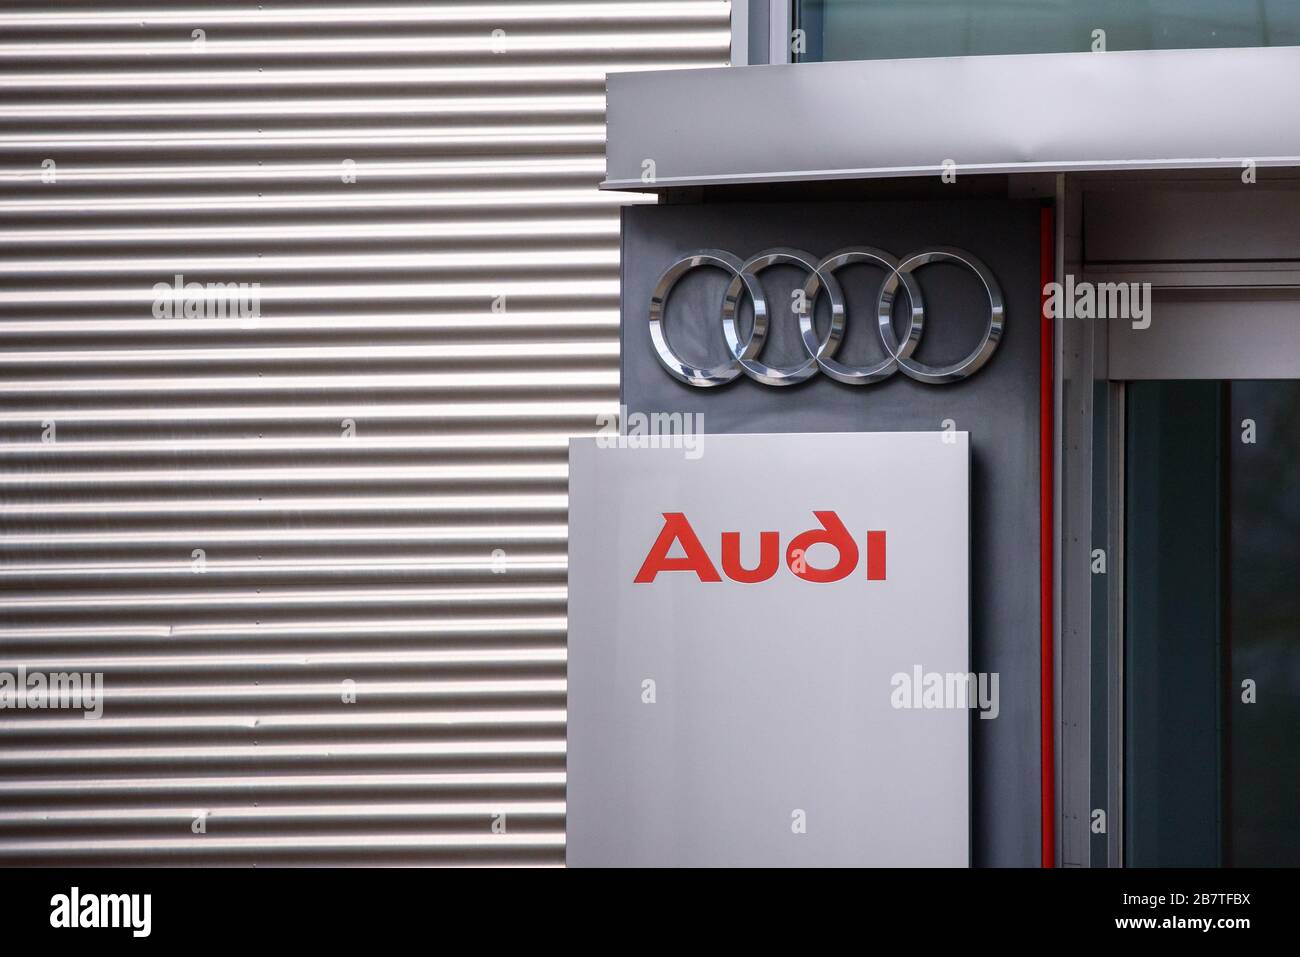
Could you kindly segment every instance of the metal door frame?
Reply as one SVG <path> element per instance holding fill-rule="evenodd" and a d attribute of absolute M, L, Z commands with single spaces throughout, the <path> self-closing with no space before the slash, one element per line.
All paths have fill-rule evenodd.
<path fill-rule="evenodd" d="M 1083 281 L 1151 282 L 1158 296 L 1163 289 L 1169 309 L 1153 311 L 1151 329 L 1136 334 L 1123 321 L 1057 320 L 1057 446 L 1058 452 L 1057 513 L 1057 858 L 1062 866 L 1091 866 L 1091 852 L 1091 691 L 1093 615 L 1105 614 L 1107 632 L 1107 753 L 1106 865 L 1124 866 L 1124 523 L 1126 382 L 1141 379 L 1300 378 L 1300 323 L 1284 321 L 1293 301 L 1300 310 L 1300 248 L 1280 246 L 1269 259 L 1233 260 L 1234 245 L 1257 238 L 1258 223 L 1244 208 L 1235 213 L 1233 196 L 1251 196 L 1235 174 L 1171 173 L 1127 176 L 1070 173 L 1057 178 L 1057 277 L 1072 274 Z M 1105 227 L 1087 216 L 1090 190 L 1122 190 L 1137 201 L 1168 188 L 1187 192 L 1186 216 L 1175 216 L 1152 229 L 1150 261 L 1090 263 L 1086 231 Z M 1260 186 L 1287 200 L 1272 212 L 1293 235 L 1300 237 L 1300 173 L 1284 169 L 1260 178 Z M 1221 257 L 1161 262 L 1157 247 L 1180 231 L 1223 249 Z M 1093 547 L 1106 549 L 1106 608 L 1093 608 L 1090 557 Z M 1093 542 L 1093 490 L 1097 482 L 1105 483 L 1106 541 Z M 1094 424 L 1098 414 L 1106 415 L 1105 470 L 1094 469 Z M 1205 322 L 1195 311 L 1233 309 L 1230 321 Z M 1259 335 L 1241 335 L 1242 324 L 1253 324 Z M 1098 391 L 1104 395 L 1105 409 L 1095 408 Z"/>

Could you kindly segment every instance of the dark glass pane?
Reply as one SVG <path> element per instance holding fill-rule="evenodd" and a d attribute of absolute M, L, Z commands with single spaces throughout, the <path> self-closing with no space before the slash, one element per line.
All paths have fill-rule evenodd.
<path fill-rule="evenodd" d="M 1103 547 L 1106 565 L 1099 569 L 1093 552 L 1092 594 L 1090 598 L 1091 616 L 1090 735 L 1092 744 L 1090 758 L 1090 808 L 1107 809 L 1110 803 L 1109 757 L 1108 742 L 1110 731 L 1110 630 L 1109 585 L 1113 546 L 1110 541 L 1108 487 L 1110 470 L 1109 451 L 1109 383 L 1102 380 L 1094 383 L 1093 406 L 1092 515 L 1091 541 L 1095 547 Z M 1109 865 L 1108 831 L 1114 818 L 1108 814 L 1105 831 L 1097 831 L 1090 820 L 1090 866 L 1104 867 Z"/>
<path fill-rule="evenodd" d="M 1000 0 L 802 0 L 799 23 L 807 32 L 807 60 L 842 60 L 1085 51 L 1094 49 L 1094 30 L 1104 30 L 1106 50 L 1178 49 L 1300 45 L 1300 4 L 1290 0 Z"/>
<path fill-rule="evenodd" d="M 1223 386 L 1216 382 L 1139 382 L 1129 384 L 1126 450 L 1125 673 L 1125 862 L 1131 866 L 1216 866 L 1221 862 L 1222 746 L 1220 714 L 1222 691 L 1222 484 Z"/>
<path fill-rule="evenodd" d="M 1300 383 L 1285 381 L 1233 382 L 1227 444 L 1230 450 L 1229 629 L 1226 637 L 1231 663 L 1228 704 L 1227 805 L 1226 855 L 1231 864 L 1245 866 L 1300 865 Z M 1254 703 L 1245 702 L 1244 681 L 1254 682 Z"/>
<path fill-rule="evenodd" d="M 1135 866 L 1300 866 L 1300 586 L 1300 383 L 1289 381 L 1129 383 L 1126 447 L 1125 690 L 1125 862 Z"/>

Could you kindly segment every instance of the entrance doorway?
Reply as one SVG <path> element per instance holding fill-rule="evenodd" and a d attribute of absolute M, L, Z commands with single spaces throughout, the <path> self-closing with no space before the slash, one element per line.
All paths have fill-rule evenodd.
<path fill-rule="evenodd" d="M 1289 380 L 1154 380 L 1129 383 L 1126 390 L 1124 529 L 1124 862 L 1130 866 L 1295 866 L 1300 863 L 1300 525 L 1300 382 Z"/>
<path fill-rule="evenodd" d="M 1057 851 L 1062 866 L 1300 866 L 1300 534 L 1300 177 L 1280 170 L 1255 184 L 1216 174 L 1078 175 L 1058 183 L 1057 274 L 1093 283 L 1144 284 L 1151 292 L 1149 316 L 1058 322 L 1059 437 L 1056 739 Z"/>

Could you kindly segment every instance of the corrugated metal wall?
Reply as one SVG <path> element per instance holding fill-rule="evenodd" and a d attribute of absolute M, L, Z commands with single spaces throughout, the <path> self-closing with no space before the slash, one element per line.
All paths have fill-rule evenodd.
<path fill-rule="evenodd" d="M 0 670 L 104 672 L 104 717 L 85 721 L 79 711 L 0 711 L 0 863 L 563 862 L 564 814 L 566 436 L 591 431 L 617 398 L 617 204 L 630 198 L 602 194 L 605 71 L 726 62 L 728 3 L 715 2 L 224 4 L 139 10 L 109 2 L 0 12 Z M 215 293 L 183 318 L 156 317 L 157 283 L 173 284 L 245 283 L 246 317 L 214 316 Z"/>

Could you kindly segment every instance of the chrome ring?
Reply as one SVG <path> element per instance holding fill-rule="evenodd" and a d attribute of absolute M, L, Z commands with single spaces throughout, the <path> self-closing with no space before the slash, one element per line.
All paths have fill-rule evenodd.
<path fill-rule="evenodd" d="M 649 318 L 649 329 L 654 350 L 660 361 L 674 378 L 696 387 L 711 387 L 730 383 L 742 370 L 733 358 L 709 368 L 692 366 L 677 355 L 668 342 L 664 326 L 667 299 L 677 281 L 687 272 L 699 266 L 712 266 L 729 272 L 735 277 L 733 281 L 743 281 L 755 305 L 755 322 L 748 341 L 740 350 L 736 358 L 752 358 L 761 349 L 766 337 L 767 307 L 759 284 L 742 274 L 742 260 L 729 252 L 713 249 L 703 249 L 676 260 L 661 276 L 651 296 Z"/>
<path fill-rule="evenodd" d="M 742 373 L 766 385 L 787 386 L 803 382 L 821 370 L 834 380 L 851 385 L 866 385 L 887 379 L 900 369 L 915 381 L 940 385 L 967 377 L 988 363 L 1001 340 L 1005 326 L 1005 305 L 1001 289 L 988 267 L 975 256 L 954 247 L 939 247 L 905 256 L 901 262 L 884 250 L 861 246 L 841 249 L 816 262 L 810 253 L 785 247 L 765 250 L 742 262 L 737 256 L 719 249 L 702 249 L 674 261 L 661 275 L 650 298 L 649 323 L 652 344 L 659 361 L 675 379 L 697 387 L 713 387 L 734 381 Z M 911 274 L 922 266 L 938 262 L 951 263 L 969 268 L 982 282 L 989 301 L 990 321 L 979 346 L 960 361 L 944 366 L 929 365 L 913 358 L 926 326 L 925 305 L 920 285 Z M 729 272 L 732 278 L 723 297 L 721 312 L 723 334 L 732 357 L 707 369 L 687 364 L 668 344 L 664 323 L 667 299 L 680 277 L 697 266 L 712 266 Z M 889 270 L 877 297 L 875 326 L 887 358 L 870 366 L 852 367 L 834 359 L 843 339 L 847 320 L 845 300 L 834 272 L 852 263 L 870 263 Z M 793 311 L 798 317 L 800 340 L 809 358 L 793 367 L 775 367 L 759 361 L 772 317 L 757 274 L 778 263 L 802 266 L 809 274 Z M 909 323 L 901 343 L 893 327 L 893 310 L 900 285 L 909 298 Z M 831 320 L 824 338 L 817 339 L 814 322 L 816 299 L 824 289 L 830 302 Z M 746 292 L 754 304 L 754 325 L 748 337 L 742 343 L 738 320 L 739 301 Z"/>
<path fill-rule="evenodd" d="M 913 254 L 903 261 L 887 279 L 882 287 L 878 304 L 878 325 L 882 340 L 890 352 L 898 357 L 898 364 L 904 373 L 918 381 L 931 384 L 947 383 L 967 377 L 980 369 L 991 357 L 1002 336 L 1005 310 L 1001 290 L 992 274 L 982 262 L 968 253 L 951 247 L 939 247 L 933 250 Z M 990 323 L 981 342 L 968 356 L 948 366 L 938 367 L 919 362 L 900 352 L 892 325 L 892 302 L 899 281 L 921 266 L 936 262 L 948 262 L 970 268 L 982 282 L 990 302 Z"/>
<path fill-rule="evenodd" d="M 773 386 L 789 386 L 805 381 L 817 372 L 821 356 L 832 356 L 838 348 L 842 336 L 843 322 L 837 328 L 833 322 L 825 340 L 808 350 L 809 358 L 791 369 L 772 366 L 761 362 L 754 356 L 742 355 L 736 317 L 743 279 L 746 287 L 760 284 L 756 274 L 767 268 L 780 264 L 801 266 L 817 277 L 817 259 L 805 251 L 789 248 L 763 250 L 744 262 L 738 276 L 730 283 L 723 299 L 722 320 L 724 335 L 740 368 L 749 376 L 757 381 Z M 832 303 L 832 309 L 843 315 L 844 309 L 842 292 L 833 277 L 826 276 L 821 280 Z M 758 324 L 759 307 L 755 302 L 755 328 Z"/>
<path fill-rule="evenodd" d="M 831 378 L 850 385 L 867 385 L 890 377 L 898 369 L 898 359 L 910 356 L 919 344 L 924 324 L 924 303 L 920 288 L 909 273 L 901 277 L 910 305 L 909 326 L 900 352 L 891 349 L 889 343 L 884 343 L 887 357 L 875 365 L 864 367 L 847 366 L 828 355 L 819 358 L 820 368 Z M 816 344 L 813 319 L 816 298 L 820 290 L 820 276 L 830 277 L 839 269 L 849 264 L 864 263 L 877 265 L 887 270 L 891 278 L 897 274 L 898 260 L 889 253 L 870 247 L 849 247 L 835 252 L 822 259 L 804 287 L 804 296 L 808 312 L 800 317 L 800 328 L 805 347 L 811 352 L 810 343 Z M 844 311 L 842 306 L 837 310 L 832 297 L 832 327 L 844 328 Z"/>

